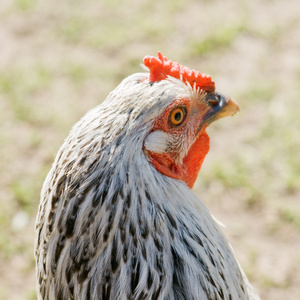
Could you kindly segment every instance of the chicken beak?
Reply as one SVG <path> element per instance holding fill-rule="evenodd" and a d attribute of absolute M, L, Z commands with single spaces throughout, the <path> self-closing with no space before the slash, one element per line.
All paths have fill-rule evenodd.
<path fill-rule="evenodd" d="M 217 120 L 228 116 L 232 116 L 238 112 L 239 111 L 239 107 L 237 103 L 232 99 L 231 98 L 218 93 L 214 93 L 212 94 L 207 94 L 206 99 L 207 103 L 210 107 L 205 116 L 203 121 L 207 125 L 208 125 Z"/>

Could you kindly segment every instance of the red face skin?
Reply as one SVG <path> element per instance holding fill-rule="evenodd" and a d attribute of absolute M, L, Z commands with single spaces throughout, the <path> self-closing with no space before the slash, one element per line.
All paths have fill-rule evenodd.
<path fill-rule="evenodd" d="M 193 95 L 191 99 L 183 99 L 175 100 L 153 124 L 152 132 L 158 130 L 167 133 L 171 139 L 166 138 L 166 141 L 162 141 L 162 145 L 166 147 L 165 152 L 162 153 L 160 147 L 151 149 L 158 149 L 159 153 L 143 148 L 150 161 L 157 170 L 163 174 L 170 177 L 182 180 L 192 189 L 205 157 L 209 150 L 209 138 L 205 130 L 208 124 L 220 118 L 235 114 L 239 109 L 237 104 L 231 99 L 215 93 L 215 84 L 210 77 L 171 61 L 158 52 L 158 58 L 149 56 L 144 58 L 144 65 L 150 69 L 149 81 L 154 82 L 164 80 L 168 75 L 181 80 L 200 90 L 206 94 Z M 180 105 L 186 107 L 187 113 L 186 117 L 183 122 L 174 126 L 170 120 L 170 112 Z M 184 152 L 184 157 L 181 156 Z"/>
<path fill-rule="evenodd" d="M 146 150 L 146 152 L 151 162 L 156 169 L 163 174 L 169 177 L 182 180 L 191 188 L 193 187 L 205 157 L 209 150 L 209 138 L 205 130 L 207 126 L 203 121 L 203 118 L 210 108 L 203 100 L 195 101 L 188 99 L 180 99 L 172 103 L 158 119 L 154 123 L 151 131 L 160 130 L 173 135 L 185 135 L 185 138 L 193 140 L 193 144 L 189 148 L 188 153 L 181 160 L 177 158 L 181 155 L 177 152 L 182 149 L 171 149 L 163 153 L 157 153 Z M 178 126 L 173 126 L 170 121 L 169 114 L 176 108 L 184 105 L 187 109 L 187 114 L 185 120 Z M 187 134 L 192 134 L 194 137 L 188 137 Z"/>

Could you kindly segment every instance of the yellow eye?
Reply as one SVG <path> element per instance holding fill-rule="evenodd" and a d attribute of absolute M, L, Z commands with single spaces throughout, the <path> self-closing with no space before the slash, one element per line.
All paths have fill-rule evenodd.
<path fill-rule="evenodd" d="M 177 107 L 179 108 L 175 108 L 170 114 L 169 118 L 171 125 L 176 126 L 180 125 L 184 120 L 185 118 L 186 113 L 186 109 L 182 107 Z"/>

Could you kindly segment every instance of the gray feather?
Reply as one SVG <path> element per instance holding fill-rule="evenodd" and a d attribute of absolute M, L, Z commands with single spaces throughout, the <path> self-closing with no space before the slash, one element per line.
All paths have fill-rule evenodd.
<path fill-rule="evenodd" d="M 207 209 L 184 182 L 164 176 L 149 163 L 143 151 L 143 144 L 150 130 L 152 121 L 177 97 L 188 97 L 192 89 L 178 80 L 166 80 L 152 84 L 146 81 L 148 74 L 135 74 L 123 81 L 107 98 L 103 103 L 86 114 L 74 127 L 62 146 L 44 183 L 36 226 L 37 237 L 35 254 L 37 266 L 38 299 L 203 299 L 258 299 L 240 268 L 226 239 Z"/>

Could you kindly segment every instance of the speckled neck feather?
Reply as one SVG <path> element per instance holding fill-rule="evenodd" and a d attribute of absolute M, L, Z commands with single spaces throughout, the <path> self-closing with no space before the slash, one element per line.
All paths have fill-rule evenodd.
<path fill-rule="evenodd" d="M 148 160 L 143 150 L 143 144 L 151 129 L 152 123 L 176 97 L 188 97 L 191 89 L 179 80 L 162 80 L 152 85 L 148 80 L 149 74 L 140 73 L 126 78 L 107 98 L 103 103 L 86 114 L 74 127 L 62 146 L 46 179 L 43 187 L 36 225 L 37 235 L 35 249 L 37 269 L 38 299 L 52 300 L 69 299 L 79 300 L 120 299 L 145 299 L 174 300 L 199 299 L 204 300 L 219 299 L 234 300 L 258 299 L 253 296 L 252 289 L 238 264 L 226 239 L 206 208 L 192 191 L 183 181 L 168 177 L 158 172 Z"/>

